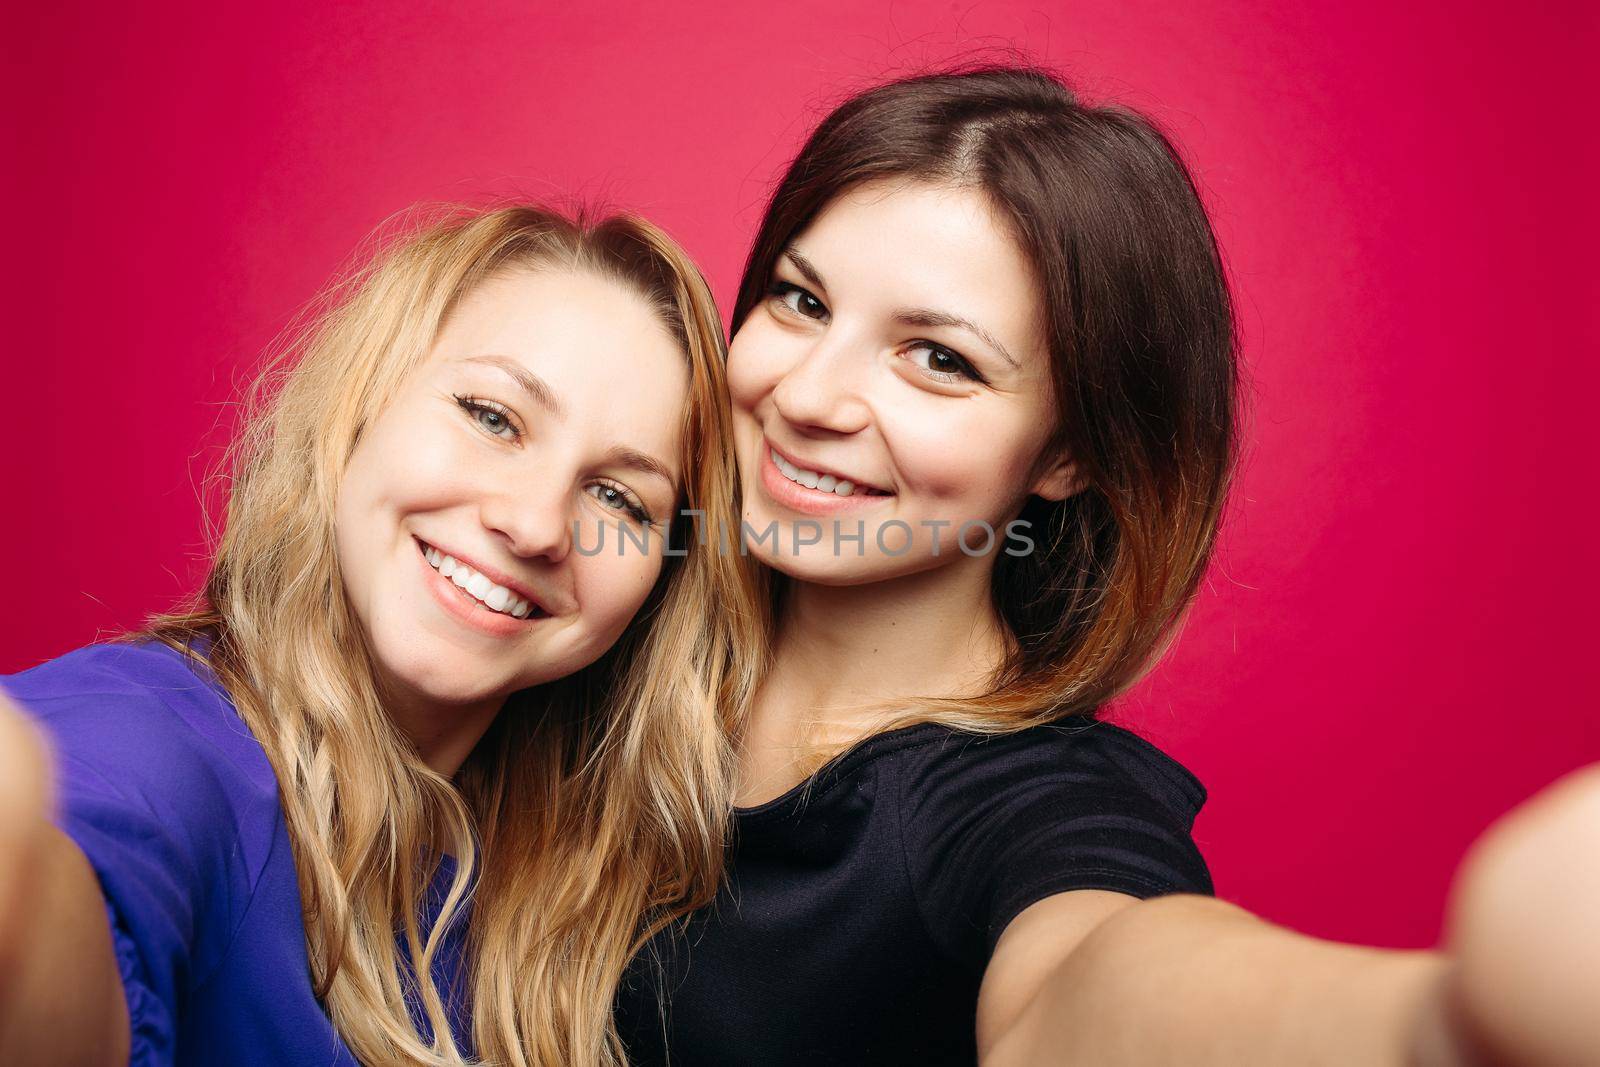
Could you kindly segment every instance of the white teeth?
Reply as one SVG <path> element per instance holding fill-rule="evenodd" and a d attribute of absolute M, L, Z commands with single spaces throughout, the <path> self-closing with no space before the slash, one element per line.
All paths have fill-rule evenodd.
<path fill-rule="evenodd" d="M 519 619 L 528 617 L 532 610 L 531 602 L 518 596 L 509 589 L 494 583 L 465 564 L 429 546 L 424 546 L 423 554 L 428 563 L 437 569 L 441 575 L 494 611 L 511 615 Z"/>
<path fill-rule="evenodd" d="M 796 466 L 774 450 L 769 450 L 773 463 L 786 478 L 806 487 L 843 496 L 857 495 L 855 482 L 839 479 L 834 475 L 822 475 Z M 863 488 L 859 495 L 867 495 L 867 490 Z"/>

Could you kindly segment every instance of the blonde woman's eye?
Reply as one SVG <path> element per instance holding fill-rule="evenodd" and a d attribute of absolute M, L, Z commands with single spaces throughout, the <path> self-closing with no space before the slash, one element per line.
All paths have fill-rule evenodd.
<path fill-rule="evenodd" d="M 520 433 L 507 410 L 497 403 L 463 395 L 453 395 L 456 402 L 468 416 L 485 432 L 491 436 L 508 440 L 514 440 L 520 437 Z"/>
<path fill-rule="evenodd" d="M 905 352 L 907 358 L 922 370 L 927 377 L 943 382 L 950 383 L 964 379 L 980 383 L 985 380 L 964 357 L 946 347 L 929 342 L 914 342 Z"/>
<path fill-rule="evenodd" d="M 607 508 L 625 513 L 644 525 L 653 525 L 653 519 L 640 500 L 630 492 L 618 485 L 610 483 L 598 483 L 590 487 L 591 493 Z"/>
<path fill-rule="evenodd" d="M 802 317 L 822 321 L 827 321 L 828 311 L 825 305 L 813 294 L 801 287 L 785 281 L 774 281 L 769 290 L 769 294 L 789 311 Z"/>

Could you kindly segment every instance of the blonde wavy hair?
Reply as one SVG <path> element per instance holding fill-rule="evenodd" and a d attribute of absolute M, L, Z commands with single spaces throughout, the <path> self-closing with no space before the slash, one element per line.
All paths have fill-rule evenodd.
<path fill-rule="evenodd" d="M 509 270 L 583 270 L 618 280 L 646 299 L 681 343 L 692 382 L 684 419 L 681 508 L 698 509 L 711 529 L 738 516 L 719 317 L 704 281 L 684 252 L 652 224 L 628 216 L 573 221 L 539 206 L 456 213 L 392 244 L 329 293 L 261 380 L 235 454 L 225 524 L 204 591 L 187 610 L 153 619 L 146 634 L 205 657 L 272 762 L 295 855 L 314 987 L 347 1045 L 363 1064 L 614 1064 L 624 1059 L 610 1014 L 622 971 L 650 935 L 715 895 L 732 801 L 731 729 L 760 671 L 762 611 L 750 561 L 690 525 L 674 523 L 673 540 L 687 555 L 671 557 L 639 616 L 600 662 L 561 682 L 516 694 L 453 781 L 429 770 L 384 712 L 364 635 L 346 600 L 334 547 L 334 508 L 343 470 L 360 434 L 429 351 L 453 307 L 482 280 Z M 444 992 L 427 979 L 447 928 L 468 921 L 463 979 L 473 1005 L 472 1053 L 453 1041 Z M 456 861 L 442 909 L 426 934 L 419 919 L 443 852 Z"/>

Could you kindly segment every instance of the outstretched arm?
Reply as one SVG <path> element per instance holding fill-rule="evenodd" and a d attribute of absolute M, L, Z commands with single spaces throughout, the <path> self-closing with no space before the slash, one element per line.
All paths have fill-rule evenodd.
<path fill-rule="evenodd" d="M 1032 1064 L 1137 1065 L 1362 1064 L 1376 1066 L 1408 1064 L 1428 1002 L 1446 970 L 1443 958 L 1423 953 L 1396 953 L 1323 942 L 1276 927 L 1224 902 L 1199 896 L 1170 896 L 1122 907 L 1050 964 L 1020 1006 L 1014 1002 L 1009 1025 L 991 1029 L 983 1046 L 985 1067 Z M 1018 959 L 1018 952 L 1003 956 L 1012 935 L 1040 950 L 1049 940 L 1041 926 L 1060 921 L 1060 912 L 1072 904 L 1057 897 L 1035 904 L 1007 929 L 984 981 L 987 988 L 996 980 L 995 965 Z"/>
<path fill-rule="evenodd" d="M 57 1063 L 70 1067 L 101 1067 L 128 1062 L 130 1036 L 127 1010 L 113 951 L 104 900 L 92 869 L 78 848 L 49 822 L 49 757 L 39 731 L 0 693 L 0 1063 Z"/>
<path fill-rule="evenodd" d="M 1592 907 L 1600 895 L 1600 771 L 1589 770 L 1558 784 L 1494 828 L 1473 850 L 1454 891 L 1449 954 L 1390 951 L 1324 942 L 1267 923 L 1234 906 L 1205 897 L 1173 896 L 1144 902 L 1099 892 L 1070 892 L 1038 902 L 1007 926 L 986 973 L 978 1018 L 979 1047 L 985 1067 L 1040 1064 L 1153 1065 L 1347 1064 L 1464 1067 L 1600 1062 L 1600 1014 L 1584 1002 L 1600 984 L 1600 921 Z"/>

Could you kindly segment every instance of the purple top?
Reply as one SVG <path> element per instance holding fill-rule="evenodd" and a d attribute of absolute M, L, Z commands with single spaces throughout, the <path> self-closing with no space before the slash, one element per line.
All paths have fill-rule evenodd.
<path fill-rule="evenodd" d="M 162 644 L 90 645 L 0 682 L 46 730 L 56 751 L 59 826 L 87 856 L 103 888 L 132 1026 L 131 1064 L 140 1067 L 188 1065 L 357 1065 L 312 992 L 296 872 L 273 769 L 224 690 L 204 668 Z M 461 926 L 458 922 L 439 955 L 434 974 L 439 990 L 450 991 L 460 967 Z M 464 1046 L 471 1033 L 463 997 L 447 997 L 457 1038 Z"/>

